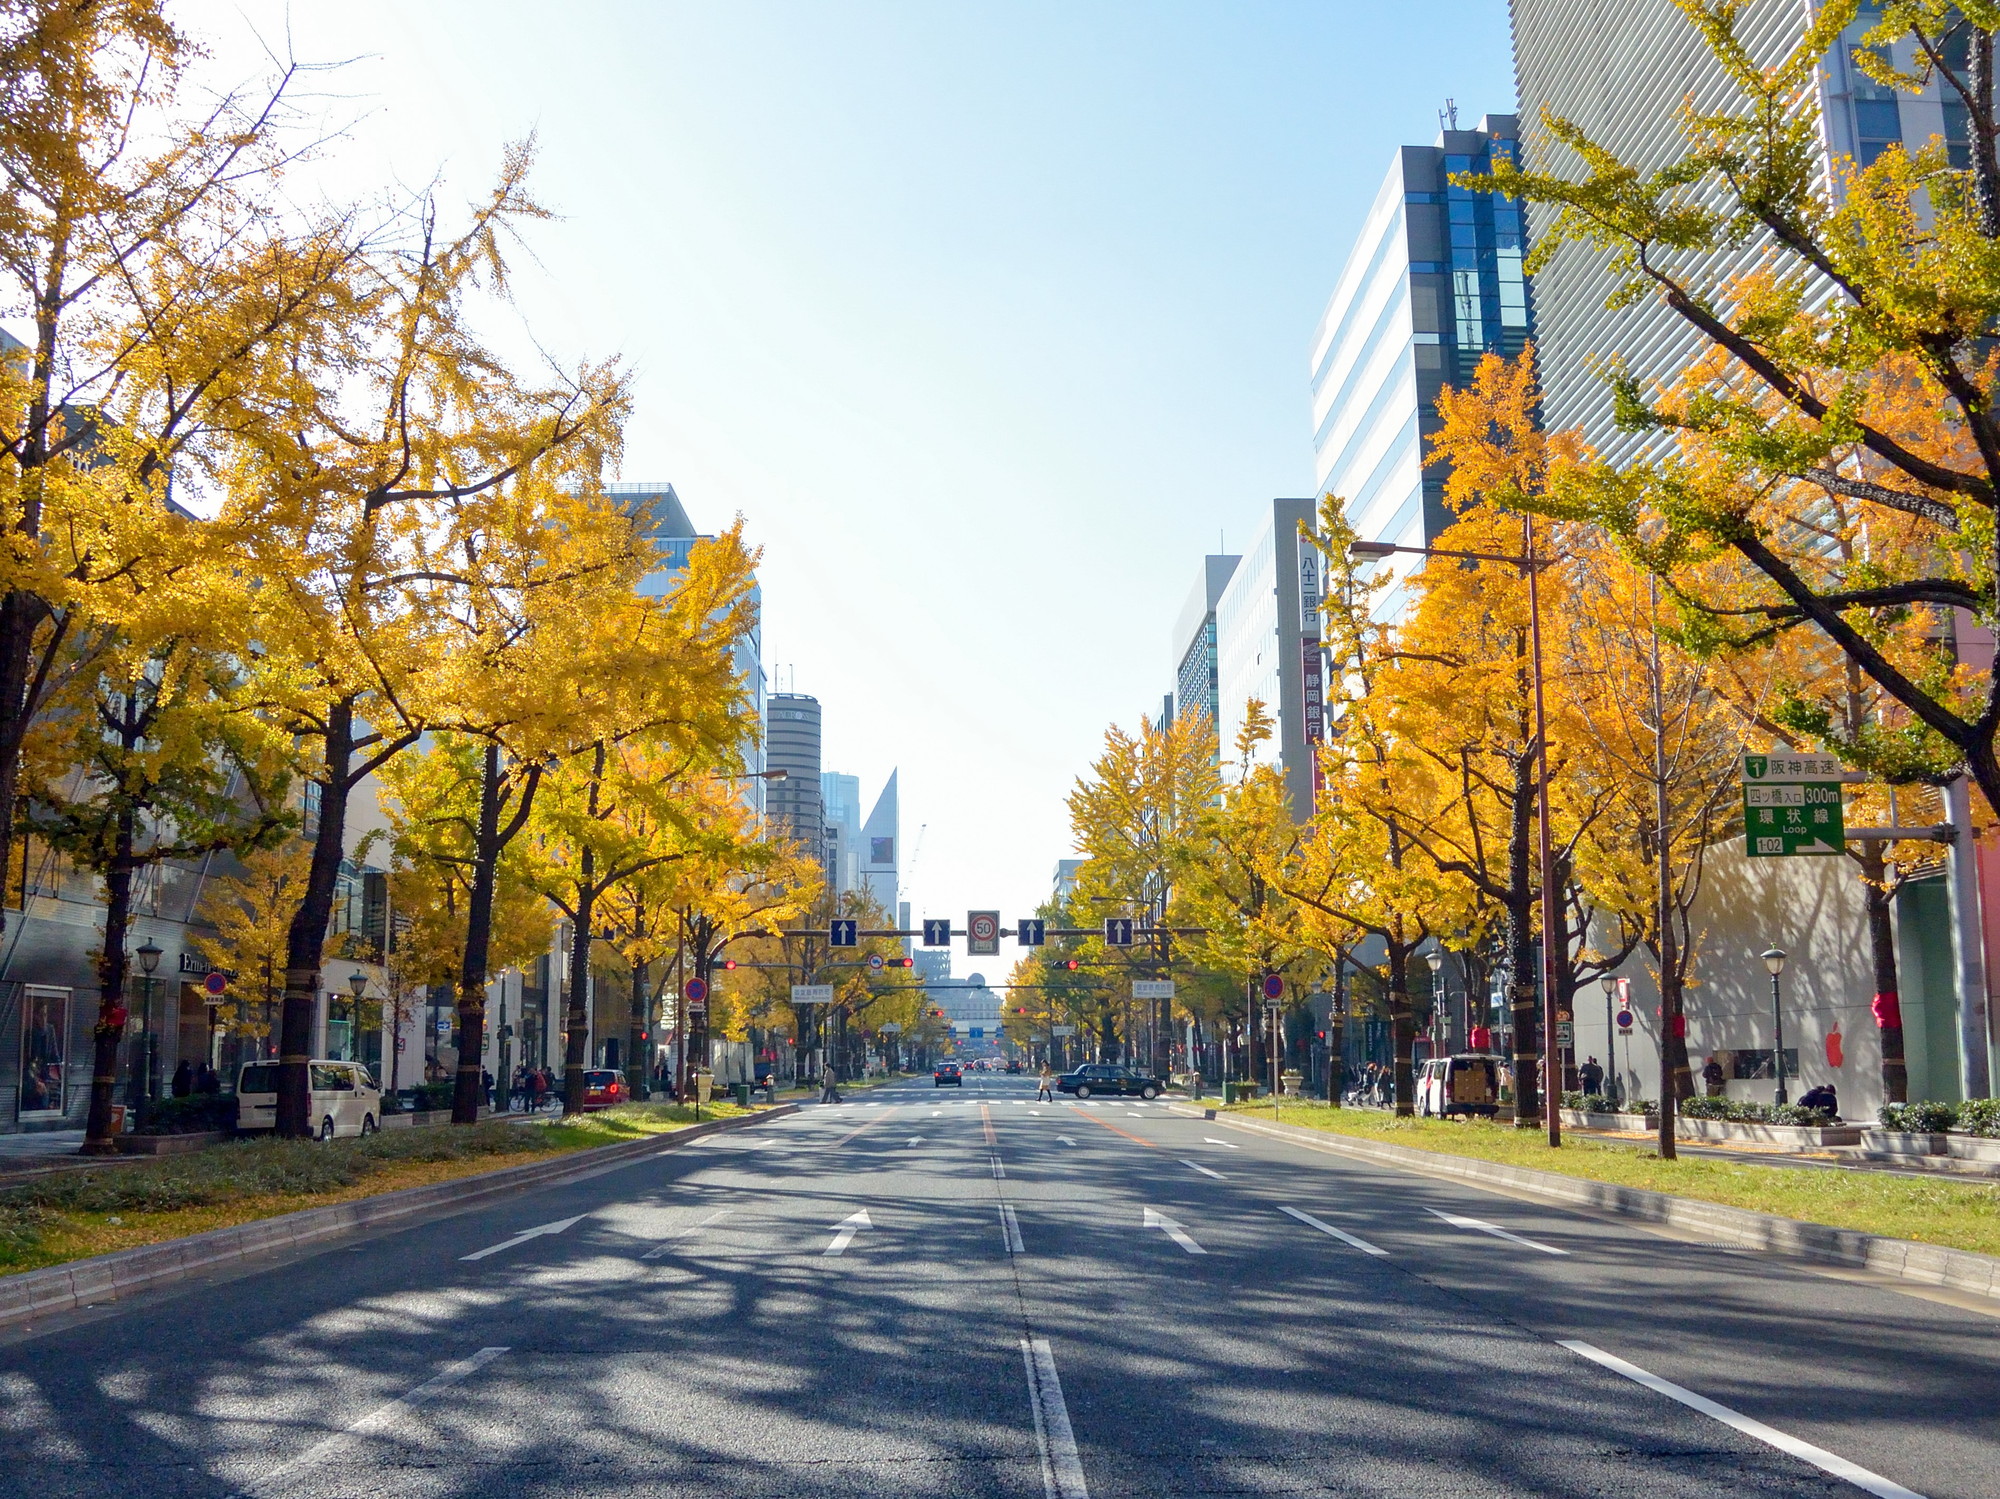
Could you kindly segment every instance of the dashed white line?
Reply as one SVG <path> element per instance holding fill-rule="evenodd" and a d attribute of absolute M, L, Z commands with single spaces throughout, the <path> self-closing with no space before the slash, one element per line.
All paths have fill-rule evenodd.
<path fill-rule="evenodd" d="M 1204 1143 L 1216 1145 L 1233 1150 L 1239 1150 L 1241 1146 L 1212 1137 L 1204 1137 Z"/>
<path fill-rule="evenodd" d="M 699 1230 L 716 1222 L 729 1214 L 733 1209 L 725 1208 L 716 1212 L 694 1224 L 688 1225 L 668 1235 L 665 1240 L 641 1256 L 642 1260 L 654 1260 L 664 1257 L 670 1250 L 674 1242 L 691 1235 Z"/>
<path fill-rule="evenodd" d="M 1043 1339 L 1023 1339 L 1020 1346 L 1023 1352 L 1046 1499 L 1088 1499 L 1087 1487 L 1049 1342 Z"/>
<path fill-rule="evenodd" d="M 322 1468 L 355 1438 L 371 1435 L 390 1426 L 411 1409 L 426 1402 L 508 1351 L 506 1346 L 486 1347 L 450 1366 L 402 1396 L 374 1409 L 340 1432 L 326 1438 L 304 1452 L 261 1475 L 242 1491 L 254 1496 L 302 1467 Z"/>
<path fill-rule="evenodd" d="M 1796 1457 L 1881 1499 L 1923 1499 L 1922 1495 L 1824 1449 L 1777 1430 L 1580 1340 L 1558 1340 L 1561 1346 L 1761 1442 Z"/>
<path fill-rule="evenodd" d="M 1006 1175 L 1004 1164 L 998 1155 L 989 1156 L 993 1177 L 997 1179 L 1003 1179 Z"/>
<path fill-rule="evenodd" d="M 1566 1256 L 1569 1251 L 1523 1237 L 1483 1220 L 1446 1213 L 1431 1207 L 1430 1212 L 1453 1226 L 1473 1229 L 1489 1235 L 1513 1242 L 1549 1255 Z"/>
<path fill-rule="evenodd" d="M 1151 1207 L 1145 1207 L 1144 1212 L 1143 1226 L 1147 1228 L 1160 1228 L 1188 1254 L 1205 1254 L 1206 1250 L 1176 1221 Z"/>
<path fill-rule="evenodd" d="M 1190 1160 L 1181 1159 L 1182 1164 L 1199 1173 L 1217 1180 L 1228 1180 L 1222 1174 Z"/>
<path fill-rule="evenodd" d="M 1007 1252 L 1011 1254 L 1023 1253 L 1023 1245 L 1014 1208 L 1009 1204 L 1002 1203 L 999 1207 L 999 1213 L 1003 1235 L 1003 1242 Z"/>
<path fill-rule="evenodd" d="M 1327 1223 L 1312 1215 L 1287 1205 L 1281 1205 L 1279 1210 L 1294 1218 L 1365 1253 L 1375 1256 L 1386 1256 L 1386 1251 L 1358 1237 Z"/>
<path fill-rule="evenodd" d="M 1074 1147 L 1077 1143 L 1074 1138 L 1064 1135 L 1058 1135 L 1056 1138 L 1062 1143 Z"/>

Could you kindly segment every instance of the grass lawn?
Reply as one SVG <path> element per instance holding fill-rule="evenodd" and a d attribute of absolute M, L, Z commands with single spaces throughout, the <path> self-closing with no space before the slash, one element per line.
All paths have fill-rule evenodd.
<path fill-rule="evenodd" d="M 1551 1150 L 1539 1130 L 1517 1130 L 1510 1124 L 1393 1118 L 1378 1112 L 1290 1102 L 1279 1105 L 1279 1123 L 1640 1188 L 1889 1237 L 1913 1240 L 2000 1256 L 2000 1182 L 1913 1178 L 1873 1172 L 1763 1166 L 1690 1156 L 1666 1162 L 1653 1151 L 1585 1139 L 1567 1131 L 1562 1149 Z M 1218 1109 L 1218 1113 L 1270 1121 L 1273 1108 L 1268 1101 Z"/>
<path fill-rule="evenodd" d="M 559 1122 L 512 1124 L 491 1121 L 470 1127 L 435 1126 L 325 1142 L 246 1138 L 189 1155 L 59 1173 L 0 1190 L 0 1274 L 14 1273 L 283 1214 L 448 1180 L 570 1152 L 678 1130 L 695 1122 L 691 1105 L 633 1103 Z M 703 1121 L 754 1112 L 717 1101 L 702 1110 Z"/>

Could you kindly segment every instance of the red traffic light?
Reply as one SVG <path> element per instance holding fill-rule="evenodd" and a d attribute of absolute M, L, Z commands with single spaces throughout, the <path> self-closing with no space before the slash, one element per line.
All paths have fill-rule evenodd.
<path fill-rule="evenodd" d="M 1074 958 L 1071 958 L 1063 962 L 1062 967 L 1069 971 L 1077 971 L 1080 967 L 1080 961 Z"/>
<path fill-rule="evenodd" d="M 722 968 L 727 971 L 732 971 L 736 969 L 738 965 L 736 960 L 732 959 L 724 959 L 721 964 Z"/>
<path fill-rule="evenodd" d="M 892 958 L 886 961 L 886 967 L 905 968 L 910 968 L 914 966 L 914 957 L 905 956 L 900 958 Z"/>

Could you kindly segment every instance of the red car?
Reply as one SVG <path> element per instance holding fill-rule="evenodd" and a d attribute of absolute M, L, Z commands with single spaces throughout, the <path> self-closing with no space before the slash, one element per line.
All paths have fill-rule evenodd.
<path fill-rule="evenodd" d="M 584 1074 L 585 1088 L 583 1107 L 585 1111 L 605 1108 L 625 1102 L 627 1098 L 626 1082 L 622 1073 L 612 1069 L 591 1069 Z"/>

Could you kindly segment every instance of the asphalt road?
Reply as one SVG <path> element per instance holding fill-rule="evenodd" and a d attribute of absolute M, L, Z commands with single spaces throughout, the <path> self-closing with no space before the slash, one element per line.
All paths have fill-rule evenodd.
<path fill-rule="evenodd" d="M 1367 1167 L 1145 1103 L 1033 1104 L 1031 1080 L 990 1077 L 957 1091 L 902 1084 L 443 1219 L 90 1312 L 0 1346 L 0 1493 L 35 1499 L 120 1495 L 368 1496 L 1023 1496 L 1340 1495 L 1423 1496 L 2000 1495 L 2000 1367 L 1990 1313 L 1415 1175 Z"/>

